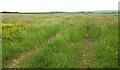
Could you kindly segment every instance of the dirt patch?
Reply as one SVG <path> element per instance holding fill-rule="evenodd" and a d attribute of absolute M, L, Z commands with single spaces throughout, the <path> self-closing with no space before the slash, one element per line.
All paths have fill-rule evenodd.
<path fill-rule="evenodd" d="M 84 40 L 84 44 L 88 46 L 93 46 L 94 44 L 94 42 L 92 38 L 86 37 Z"/>
<path fill-rule="evenodd" d="M 80 62 L 80 67 L 83 68 L 94 68 L 95 66 L 95 60 L 94 62 L 96 50 L 93 48 L 88 48 L 84 50 L 82 54 L 82 58 Z"/>
<path fill-rule="evenodd" d="M 17 58 L 12 60 L 8 65 L 7 68 L 20 68 L 19 65 L 23 60 L 27 58 L 33 54 L 33 52 L 37 50 L 37 48 L 35 48 L 29 51 L 27 51 L 23 53 L 18 57 Z"/>
<path fill-rule="evenodd" d="M 95 42 L 94 43 L 93 39 L 89 38 L 85 38 L 84 43 L 86 46 L 90 46 L 89 47 L 85 47 L 85 48 L 82 53 L 82 56 L 80 62 L 80 67 L 83 68 L 94 68 L 96 63 L 95 64 L 95 59 L 96 53 L 95 55 L 96 51 L 96 48 L 94 44 Z"/>

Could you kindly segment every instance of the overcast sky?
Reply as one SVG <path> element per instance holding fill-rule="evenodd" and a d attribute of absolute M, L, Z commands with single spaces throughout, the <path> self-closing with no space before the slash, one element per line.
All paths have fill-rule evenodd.
<path fill-rule="evenodd" d="M 11 11 L 26 12 L 41 12 L 56 11 L 72 11 L 70 12 L 75 11 L 87 11 L 102 10 L 117 10 L 118 8 L 118 3 L 120 0 L 0 0 L 0 11 Z"/>

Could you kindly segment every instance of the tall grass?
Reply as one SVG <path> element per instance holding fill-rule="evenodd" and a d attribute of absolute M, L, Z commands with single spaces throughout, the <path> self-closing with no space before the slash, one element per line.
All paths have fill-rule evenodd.
<path fill-rule="evenodd" d="M 10 62 L 13 58 L 20 56 L 20 54 L 24 52 L 32 49 L 36 47 L 37 47 L 37 50 L 30 56 L 22 62 L 21 62 L 19 66 L 25 68 L 39 68 L 43 67 L 54 68 L 72 68 L 70 67 L 77 68 L 82 68 L 81 64 L 84 64 L 82 60 L 87 59 L 91 62 L 89 65 L 84 66 L 86 67 L 90 67 L 90 68 L 94 67 L 101 68 L 105 67 L 106 68 L 115 68 L 119 65 L 117 65 L 118 61 L 117 59 L 118 45 L 118 31 L 117 18 L 116 14 L 53 14 L 44 14 L 36 15 L 38 14 L 30 15 L 18 15 L 20 14 L 12 15 L 7 14 L 3 15 L 3 22 L 4 24 L 8 23 L 13 25 L 11 26 L 3 26 L 3 67 L 6 67 L 6 64 Z M 91 57 L 84 58 L 83 56 L 83 52 L 85 55 L 88 54 Z M 95 51 L 95 53 L 89 54 L 91 52 L 91 51 Z M 92 43 L 94 45 L 92 45 L 88 43 Z M 88 40 L 87 42 L 85 41 Z M 86 50 L 88 49 L 89 51 Z"/>

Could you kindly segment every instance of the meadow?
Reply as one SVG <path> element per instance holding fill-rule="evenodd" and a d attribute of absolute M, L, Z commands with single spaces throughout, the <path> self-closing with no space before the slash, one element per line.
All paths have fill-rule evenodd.
<path fill-rule="evenodd" d="M 93 14 L 61 14 L 57 13 L 59 14 L 2 14 L 2 23 L 0 23 L 0 26 L 2 26 L 2 56 L 3 68 L 117 68 L 118 66 L 118 19 L 118 15 L 116 14 L 97 14 L 91 13 Z"/>

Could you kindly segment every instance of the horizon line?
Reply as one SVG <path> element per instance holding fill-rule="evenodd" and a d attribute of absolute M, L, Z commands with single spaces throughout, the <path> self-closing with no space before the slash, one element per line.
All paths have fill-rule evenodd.
<path fill-rule="evenodd" d="M 81 11 L 0 11 L 1 12 L 89 12 L 102 11 L 119 11 L 117 10 L 92 10 L 86 11 L 88 10 L 85 10 Z"/>

